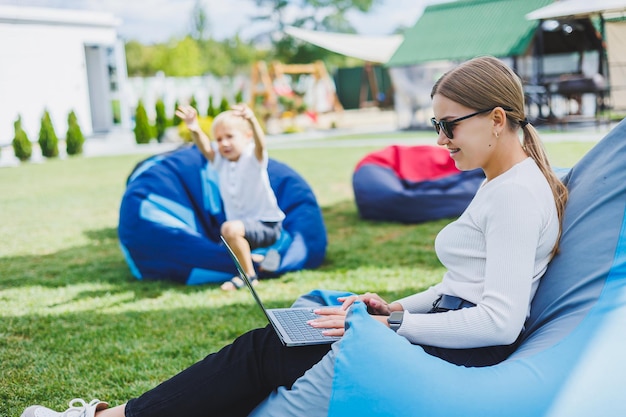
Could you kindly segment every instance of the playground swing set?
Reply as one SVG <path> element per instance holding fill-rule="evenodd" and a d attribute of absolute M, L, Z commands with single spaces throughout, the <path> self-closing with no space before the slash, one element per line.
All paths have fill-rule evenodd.
<path fill-rule="evenodd" d="M 261 104 L 266 110 L 267 118 L 293 118 L 298 114 L 306 114 L 315 124 L 319 112 L 342 111 L 343 108 L 337 96 L 334 84 L 323 62 L 319 61 L 309 64 L 284 64 L 277 62 L 273 62 L 269 65 L 263 61 L 258 61 L 253 65 L 251 77 L 251 105 L 255 108 Z M 313 80 L 310 91 L 304 93 L 297 91 L 292 85 L 293 79 L 297 79 L 302 75 L 312 76 Z M 304 97 L 309 93 L 311 97 Z"/>

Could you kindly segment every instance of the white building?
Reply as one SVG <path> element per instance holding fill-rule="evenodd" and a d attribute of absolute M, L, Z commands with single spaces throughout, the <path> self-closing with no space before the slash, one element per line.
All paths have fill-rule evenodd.
<path fill-rule="evenodd" d="M 43 110 L 49 110 L 57 136 L 64 138 L 67 128 L 67 115 L 74 109 L 84 135 L 109 132 L 117 126 L 128 129 L 130 125 L 129 105 L 124 102 L 127 72 L 123 42 L 117 37 L 117 28 L 122 22 L 112 14 L 72 10 L 33 8 L 17 6 L 0 6 L 0 131 L 0 145 L 9 145 L 14 135 L 14 123 L 18 116 L 22 116 L 22 124 L 31 141 L 37 141 Z"/>

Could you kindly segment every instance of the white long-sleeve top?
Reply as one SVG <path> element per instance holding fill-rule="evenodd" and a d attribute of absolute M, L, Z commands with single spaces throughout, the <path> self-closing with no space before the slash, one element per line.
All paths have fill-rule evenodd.
<path fill-rule="evenodd" d="M 468 348 L 511 344 L 516 340 L 530 311 L 530 304 L 551 257 L 551 252 L 558 236 L 559 222 L 553 195 L 546 179 L 532 158 L 527 158 L 496 178 L 483 184 L 468 207 L 459 218 L 442 229 L 435 241 L 436 253 L 447 271 L 440 283 L 423 292 L 398 300 L 405 310 L 403 321 L 397 332 L 413 343 L 448 348 Z M 453 295 L 475 303 L 475 307 L 435 314 L 424 314 L 431 309 L 434 301 L 442 294 Z"/>

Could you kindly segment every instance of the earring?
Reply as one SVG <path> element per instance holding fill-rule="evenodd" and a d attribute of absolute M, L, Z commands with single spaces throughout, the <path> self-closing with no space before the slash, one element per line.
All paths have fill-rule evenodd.
<path fill-rule="evenodd" d="M 500 133 L 496 132 L 494 133 L 496 138 L 498 139 L 499 138 L 499 134 Z"/>

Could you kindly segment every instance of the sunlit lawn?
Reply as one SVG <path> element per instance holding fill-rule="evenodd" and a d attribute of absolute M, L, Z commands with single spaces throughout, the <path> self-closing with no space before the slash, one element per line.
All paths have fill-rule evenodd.
<path fill-rule="evenodd" d="M 127 176 L 136 163 L 148 155 L 129 155 L 113 157 L 74 158 L 0 169 L 0 316 L 0 416 L 17 416 L 28 405 L 36 402 L 63 409 L 73 397 L 98 398 L 118 404 L 138 394 L 213 351 L 247 330 L 266 323 L 247 292 L 223 293 L 214 285 L 187 287 L 165 282 L 139 282 L 132 277 L 119 250 L 116 231 L 119 205 Z M 271 306 L 287 306 L 300 294 L 316 288 L 344 289 L 357 292 L 377 291 L 390 300 L 425 288 L 441 278 L 442 269 L 431 247 L 435 235 L 450 220 L 444 220 L 417 225 L 366 222 L 359 219 L 353 200 L 351 178 L 354 167 L 363 156 L 381 146 L 365 146 L 295 149 L 271 149 L 271 156 L 292 166 L 310 182 L 323 209 L 329 240 L 327 259 L 320 269 L 287 274 L 279 279 L 264 281 L 258 289 Z M 571 166 L 594 144 L 585 142 L 546 144 L 555 166 Z"/>

